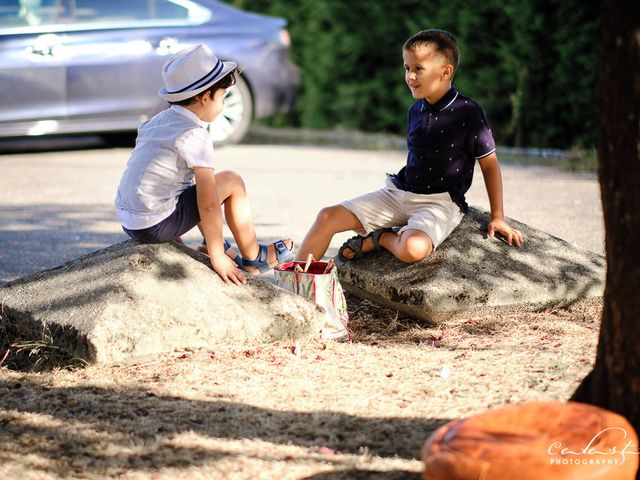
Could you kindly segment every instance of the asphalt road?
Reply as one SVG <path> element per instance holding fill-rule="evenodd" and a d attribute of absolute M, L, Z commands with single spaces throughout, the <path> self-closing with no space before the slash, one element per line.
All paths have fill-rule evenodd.
<path fill-rule="evenodd" d="M 126 239 L 114 215 L 113 198 L 131 147 L 42 152 L 0 153 L 0 284 L 27 274 L 58 265 L 86 253 Z M 395 172 L 404 164 L 405 154 L 395 151 L 362 151 L 321 147 L 252 145 L 218 148 L 218 169 L 234 169 L 244 178 L 252 202 L 257 234 L 261 241 L 290 236 L 299 243 L 320 208 L 380 187 L 386 172 Z M 548 167 L 527 167 L 503 165 L 506 215 L 598 253 L 603 253 L 604 236 L 598 182 L 595 175 L 567 173 Z M 479 167 L 468 197 L 469 204 L 489 208 Z M 329 254 L 335 254 L 340 244 L 351 235 L 346 233 L 334 237 Z M 200 240 L 196 230 L 184 238 L 193 245 Z"/>

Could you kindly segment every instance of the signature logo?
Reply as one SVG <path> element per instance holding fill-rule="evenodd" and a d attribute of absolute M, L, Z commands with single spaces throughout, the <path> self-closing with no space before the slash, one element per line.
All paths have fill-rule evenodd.
<path fill-rule="evenodd" d="M 554 456 L 561 455 L 563 458 L 550 458 L 551 464 L 623 464 L 628 455 L 639 455 L 638 446 L 631 440 L 623 445 L 615 445 L 609 448 L 599 449 L 593 446 L 598 442 L 599 438 L 607 432 L 617 431 L 622 433 L 621 440 L 627 439 L 627 433 L 625 429 L 620 427 L 609 427 L 596 434 L 582 450 L 572 450 L 566 447 L 560 442 L 553 442 L 549 447 L 547 451 L 549 455 Z M 570 456 L 588 456 L 592 458 L 573 458 Z"/>

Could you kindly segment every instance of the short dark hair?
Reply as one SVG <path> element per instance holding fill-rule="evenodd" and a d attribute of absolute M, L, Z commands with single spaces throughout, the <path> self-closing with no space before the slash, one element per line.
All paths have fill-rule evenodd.
<path fill-rule="evenodd" d="M 410 37 L 403 45 L 403 50 L 413 51 L 417 48 L 425 46 L 430 46 L 434 47 L 436 51 L 442 53 L 450 64 L 454 66 L 454 74 L 458 67 L 460 56 L 460 49 L 456 37 L 452 34 L 446 31 L 437 29 L 427 29 L 419 32 Z"/>
<path fill-rule="evenodd" d="M 234 69 L 215 83 L 210 87 L 202 92 L 192 97 L 183 100 L 172 102 L 168 102 L 172 105 L 176 105 L 185 106 L 193 104 L 198 97 L 210 92 L 212 96 L 218 89 L 228 88 L 232 86 L 236 83 L 236 69 Z"/>

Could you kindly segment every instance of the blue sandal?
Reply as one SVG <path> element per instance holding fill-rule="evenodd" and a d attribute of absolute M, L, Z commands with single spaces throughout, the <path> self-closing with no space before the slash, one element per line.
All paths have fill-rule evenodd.
<path fill-rule="evenodd" d="M 289 261 L 293 259 L 293 253 L 294 245 L 289 249 L 282 239 L 273 243 L 276 254 L 276 261 L 269 263 L 268 260 L 268 245 L 259 244 L 259 252 L 257 258 L 254 260 L 248 260 L 241 257 L 241 268 L 246 272 L 252 275 L 258 275 L 269 271 L 279 264 Z M 248 267 L 259 270 L 248 270 L 244 267 Z"/>
<path fill-rule="evenodd" d="M 202 241 L 204 242 L 197 247 L 197 251 L 208 255 L 207 245 L 206 247 L 206 241 Z M 238 267 L 242 268 L 242 259 L 240 255 L 236 255 L 236 256 L 232 258 Z M 233 246 L 226 240 L 223 241 L 225 255 Z"/>

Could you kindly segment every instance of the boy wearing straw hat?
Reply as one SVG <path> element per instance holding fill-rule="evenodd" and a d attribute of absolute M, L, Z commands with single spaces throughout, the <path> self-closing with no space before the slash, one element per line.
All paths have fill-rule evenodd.
<path fill-rule="evenodd" d="M 241 177 L 233 171 L 214 172 L 214 150 L 206 127 L 224 108 L 223 98 L 227 89 L 235 83 L 236 63 L 220 61 L 206 45 L 197 45 L 178 52 L 163 65 L 162 74 L 165 85 L 158 94 L 170 103 L 170 107 L 142 124 L 139 128 L 135 146 L 122 177 L 115 200 L 117 217 L 126 233 L 135 240 L 145 243 L 153 243 L 177 240 L 196 225 L 201 229 L 213 269 L 228 284 L 246 284 L 246 273 L 253 275 L 265 272 L 277 265 L 292 258 L 293 243 L 290 239 L 280 240 L 268 246 L 257 243 L 248 197 Z M 223 240 L 222 204 L 226 219 L 242 256 L 235 256 L 229 243 Z"/>
<path fill-rule="evenodd" d="M 414 263 L 423 259 L 439 246 L 460 222 L 468 207 L 464 196 L 471 184 L 476 160 L 482 171 L 491 207 L 491 220 L 487 227 L 489 235 L 500 234 L 509 245 L 520 246 L 524 240 L 521 232 L 509 226 L 505 221 L 503 212 L 502 179 L 494 141 L 484 112 L 478 104 L 458 92 L 452 83 L 459 61 L 459 46 L 453 34 L 440 30 L 432 29 L 419 32 L 407 40 L 403 46 L 403 55 L 406 83 L 416 101 L 409 109 L 407 131 L 408 156 L 407 163 L 397 174 L 389 175 L 383 188 L 378 190 L 321 210 L 299 249 L 296 260 L 302 260 L 311 252 L 315 258 L 322 258 L 335 233 L 352 230 L 360 234 L 351 238 L 340 248 L 339 256 L 342 261 L 354 260 L 370 252 L 386 249 L 402 262 Z"/>

